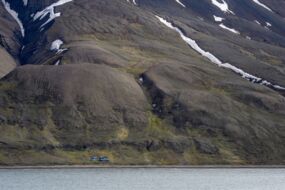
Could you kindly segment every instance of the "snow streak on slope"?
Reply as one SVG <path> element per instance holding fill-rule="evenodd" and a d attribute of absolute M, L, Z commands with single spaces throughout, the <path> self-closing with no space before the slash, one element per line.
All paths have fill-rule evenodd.
<path fill-rule="evenodd" d="M 177 0 L 175 1 L 183 7 L 186 8 L 186 7 L 180 0 Z"/>
<path fill-rule="evenodd" d="M 48 20 L 43 24 L 42 23 L 41 28 L 43 27 L 50 22 L 56 18 L 62 15 L 60 14 L 62 13 L 55 13 L 55 7 L 63 5 L 69 2 L 74 1 L 72 0 L 61 0 L 57 1 L 57 2 L 50 5 L 41 11 L 37 12 L 33 17 L 33 19 L 34 21 L 38 19 L 40 19 L 40 20 L 46 17 L 47 16 L 49 16 Z"/>
<path fill-rule="evenodd" d="M 219 26 L 224 29 L 236 34 L 240 34 L 241 33 L 236 30 L 231 28 L 230 28 L 226 26 L 225 26 L 222 22 Z"/>
<path fill-rule="evenodd" d="M 25 30 L 22 22 L 19 18 L 18 16 L 19 16 L 17 12 L 11 9 L 11 7 L 9 3 L 4 0 L 2 0 L 2 2 L 4 6 L 7 11 L 15 20 L 18 24 L 20 28 L 22 36 L 24 37 L 25 35 Z"/>
<path fill-rule="evenodd" d="M 277 85 L 273 85 L 273 84 L 261 78 L 260 78 L 248 73 L 237 67 L 228 63 L 222 63 L 219 59 L 209 52 L 207 52 L 200 47 L 199 46 L 194 40 L 184 35 L 182 31 L 171 23 L 164 19 L 158 16 L 156 16 L 159 20 L 162 23 L 169 28 L 178 32 L 181 38 L 192 48 L 196 51 L 203 56 L 207 58 L 213 63 L 223 68 L 228 69 L 240 75 L 244 78 L 254 83 L 262 84 L 263 85 L 273 88 L 277 90 L 285 90 L 285 88 Z"/>
<path fill-rule="evenodd" d="M 136 0 L 132 0 L 132 2 L 134 5 L 138 5 L 137 4 Z M 127 2 L 130 2 L 130 0 L 127 0 Z"/>
<path fill-rule="evenodd" d="M 270 11 L 273 12 L 269 7 L 262 3 L 258 0 L 252 0 L 253 2 L 257 4 Z"/>
<path fill-rule="evenodd" d="M 228 5 L 225 0 L 211 0 L 212 4 L 216 6 L 222 11 L 226 13 L 230 13 L 234 14 L 233 11 L 230 10 Z"/>

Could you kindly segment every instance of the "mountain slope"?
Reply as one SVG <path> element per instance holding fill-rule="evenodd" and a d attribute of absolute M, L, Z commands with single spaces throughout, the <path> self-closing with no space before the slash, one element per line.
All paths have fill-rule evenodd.
<path fill-rule="evenodd" d="M 284 92 L 285 34 L 283 9 L 275 5 L 279 2 L 282 7 L 282 1 L 269 1 L 203 0 L 199 1 L 189 0 L 139 0 L 135 1 L 117 0 L 73 0 L 50 0 L 40 1 L 2 0 L 0 23 L 1 27 L 0 73 L 3 77 L 0 82 L 0 164 L 91 164 L 89 157 L 95 155 L 107 155 L 113 164 L 284 164 L 285 152 L 285 101 Z"/>

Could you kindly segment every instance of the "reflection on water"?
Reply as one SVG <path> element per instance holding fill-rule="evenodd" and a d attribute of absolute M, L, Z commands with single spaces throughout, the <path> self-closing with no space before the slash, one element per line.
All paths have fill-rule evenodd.
<path fill-rule="evenodd" d="M 20 170 L 0 170 L 0 190 L 163 190 L 248 190 L 285 190 L 285 169 L 171 169 L 166 169 L 40 169 L 30 170 L 24 169 Z"/>

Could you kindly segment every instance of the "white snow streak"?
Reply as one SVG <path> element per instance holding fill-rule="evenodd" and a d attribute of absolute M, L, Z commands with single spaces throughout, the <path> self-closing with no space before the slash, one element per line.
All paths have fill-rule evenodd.
<path fill-rule="evenodd" d="M 280 90 L 285 90 L 285 88 L 277 85 L 273 85 L 273 84 L 267 81 L 248 73 L 239 68 L 228 63 L 222 63 L 219 59 L 209 52 L 204 51 L 202 48 L 200 48 L 198 44 L 192 39 L 184 35 L 182 31 L 177 27 L 173 26 L 173 24 L 162 18 L 158 16 L 156 16 L 159 20 L 162 23 L 169 28 L 176 31 L 185 42 L 192 48 L 196 51 L 203 56 L 207 58 L 213 63 L 223 68 L 228 69 L 240 75 L 244 78 L 252 82 L 257 83 L 274 88 Z"/>
<path fill-rule="evenodd" d="M 262 25 L 261 24 L 259 21 L 255 20 L 254 22 L 258 24 L 258 25 Z"/>
<path fill-rule="evenodd" d="M 273 12 L 269 7 L 262 3 L 258 0 L 252 0 L 253 2 L 257 4 L 270 11 Z"/>
<path fill-rule="evenodd" d="M 267 22 L 266 21 L 266 26 L 269 27 L 273 26 L 272 25 L 271 23 Z"/>
<path fill-rule="evenodd" d="M 34 21 L 38 19 L 40 19 L 40 20 L 47 16 L 49 16 L 48 20 L 43 24 L 42 23 L 41 28 L 43 27 L 50 22 L 56 18 L 62 15 L 61 14 L 59 11 L 59 13 L 55 13 L 55 7 L 60 6 L 69 2 L 74 1 L 72 0 L 61 0 L 57 1 L 57 2 L 50 5 L 41 11 L 37 12 L 33 17 L 33 19 Z"/>
<path fill-rule="evenodd" d="M 177 0 L 175 1 L 183 7 L 186 8 L 186 7 L 180 0 Z"/>
<path fill-rule="evenodd" d="M 236 34 L 240 34 L 241 33 L 236 30 L 231 28 L 230 28 L 226 26 L 225 26 L 222 22 L 219 26 L 224 29 Z"/>
<path fill-rule="evenodd" d="M 4 0 L 2 0 L 2 2 L 6 10 L 15 20 L 18 24 L 20 28 L 22 36 L 24 37 L 25 35 L 25 30 L 23 24 L 19 18 L 18 16 L 19 16 L 17 12 L 11 9 L 11 7 L 9 3 Z"/>
<path fill-rule="evenodd" d="M 225 19 L 224 18 L 213 15 L 215 21 L 217 22 L 221 22 Z"/>
<path fill-rule="evenodd" d="M 132 0 L 132 2 L 134 5 L 138 5 L 137 4 L 136 0 Z M 127 2 L 130 2 L 130 0 L 127 0 Z"/>
<path fill-rule="evenodd" d="M 230 10 L 228 5 L 225 0 L 211 0 L 212 4 L 216 6 L 222 11 L 226 13 L 230 13 L 234 14 L 233 11 Z"/>
<path fill-rule="evenodd" d="M 60 65 L 60 60 L 59 60 L 53 65 L 58 66 Z"/>

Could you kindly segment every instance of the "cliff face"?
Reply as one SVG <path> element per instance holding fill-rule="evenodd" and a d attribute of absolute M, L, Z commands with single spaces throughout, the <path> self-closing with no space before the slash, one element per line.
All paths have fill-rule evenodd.
<path fill-rule="evenodd" d="M 107 155 L 113 164 L 284 164 L 285 151 L 285 79 L 285 23 L 281 0 L 272 1 L 224 0 L 220 1 L 204 0 L 200 1 L 184 0 L 141 0 L 137 1 L 111 0 L 104 1 L 100 0 L 48 0 L 39 1 L 3 0 L 0 9 L 0 119 L 0 164 L 92 164 L 90 157 L 94 155 Z"/>

